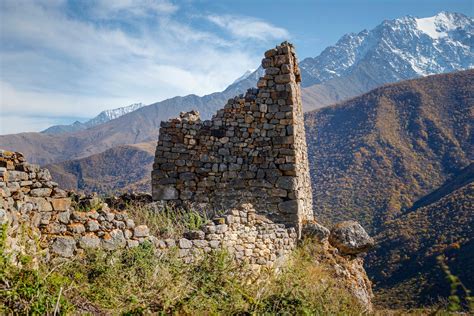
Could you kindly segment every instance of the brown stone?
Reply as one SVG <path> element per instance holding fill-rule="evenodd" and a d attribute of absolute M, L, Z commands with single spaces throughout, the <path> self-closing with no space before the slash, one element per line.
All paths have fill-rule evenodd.
<path fill-rule="evenodd" d="M 54 211 L 64 211 L 68 210 L 71 205 L 71 199 L 69 198 L 53 198 L 51 202 Z"/>

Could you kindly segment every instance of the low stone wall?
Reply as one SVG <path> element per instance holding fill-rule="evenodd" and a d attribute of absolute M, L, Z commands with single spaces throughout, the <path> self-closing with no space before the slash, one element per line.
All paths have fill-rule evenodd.
<path fill-rule="evenodd" d="M 7 233 L 6 245 L 11 251 L 13 256 L 20 253 L 31 253 L 33 247 L 36 252 L 45 252 L 47 258 L 51 255 L 56 255 L 64 257 L 71 257 L 81 252 L 81 249 L 101 247 L 105 249 L 114 249 L 120 247 L 137 245 L 148 237 L 148 228 L 144 226 L 136 226 L 127 216 L 125 212 L 111 211 L 106 204 L 100 204 L 98 199 L 93 199 L 82 201 L 82 206 L 88 210 L 84 212 L 73 209 L 71 199 L 66 191 L 59 189 L 57 183 L 52 181 L 49 171 L 36 165 L 27 163 L 21 153 L 0 150 L 0 223 L 6 225 Z"/>
<path fill-rule="evenodd" d="M 192 260 L 194 256 L 220 248 L 227 249 L 237 260 L 259 265 L 271 265 L 278 259 L 290 252 L 296 246 L 297 236 L 294 228 L 287 228 L 282 224 L 276 224 L 256 212 L 252 205 L 246 204 L 237 209 L 228 210 L 223 216 L 215 218 L 204 225 L 201 230 L 191 231 L 181 238 L 175 239 L 161 239 L 150 235 L 149 228 L 144 225 L 137 225 L 130 219 L 125 211 L 112 210 L 97 198 L 84 199 L 74 208 L 70 197 L 53 182 L 48 170 L 26 162 L 22 154 L 0 150 L 0 222 L 7 225 L 7 248 L 14 254 L 25 253 L 32 254 L 32 246 L 35 252 L 44 252 L 46 259 L 57 256 L 69 258 L 82 253 L 87 248 L 101 248 L 107 250 L 138 246 L 142 242 L 148 241 L 155 245 L 158 252 L 173 248 L 177 249 L 184 260 Z"/>

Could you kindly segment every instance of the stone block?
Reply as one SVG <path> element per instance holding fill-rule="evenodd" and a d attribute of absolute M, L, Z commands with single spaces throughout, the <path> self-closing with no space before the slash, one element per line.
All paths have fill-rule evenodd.
<path fill-rule="evenodd" d="M 175 200 L 179 198 L 179 194 L 177 190 L 172 186 L 155 186 L 153 189 L 153 199 L 156 200 Z"/>
<path fill-rule="evenodd" d="M 52 206 L 54 211 L 65 211 L 69 209 L 71 205 L 71 199 L 69 198 L 53 198 L 51 201 Z"/>
<path fill-rule="evenodd" d="M 144 237 L 148 237 L 150 233 L 149 230 L 148 226 L 144 225 L 139 225 L 134 228 L 134 237 L 137 238 Z"/>
<path fill-rule="evenodd" d="M 51 251 L 55 254 L 62 257 L 66 257 L 68 258 L 73 256 L 76 249 L 76 242 L 74 238 L 73 237 L 65 236 L 58 236 L 53 242 L 51 246 Z"/>
<path fill-rule="evenodd" d="M 79 246 L 84 249 L 95 249 L 100 247 L 101 242 L 99 237 L 94 234 L 90 233 L 88 233 L 80 238 L 79 241 Z"/>

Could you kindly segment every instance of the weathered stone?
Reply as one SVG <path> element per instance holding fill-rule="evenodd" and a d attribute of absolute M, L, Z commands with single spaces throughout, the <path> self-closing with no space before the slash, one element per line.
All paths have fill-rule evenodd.
<path fill-rule="evenodd" d="M 95 235 L 96 234 L 88 233 L 80 238 L 79 241 L 79 246 L 84 249 L 92 249 L 99 248 L 101 243 L 100 238 Z"/>
<path fill-rule="evenodd" d="M 53 198 L 51 202 L 54 211 L 63 211 L 68 210 L 71 205 L 71 199 L 69 198 Z"/>
<path fill-rule="evenodd" d="M 58 236 L 54 241 L 51 246 L 51 250 L 53 253 L 62 257 L 72 257 L 74 254 L 75 249 L 76 251 L 76 242 L 74 238 L 73 237 L 65 236 Z"/>
<path fill-rule="evenodd" d="M 201 240 L 205 238 L 205 234 L 203 231 L 199 230 L 191 230 L 193 231 L 189 231 L 184 234 L 184 237 L 190 240 L 197 240 L 201 239 Z"/>
<path fill-rule="evenodd" d="M 179 248 L 183 249 L 187 249 L 192 248 L 193 242 L 185 238 L 181 238 L 180 240 L 179 238 Z"/>
<path fill-rule="evenodd" d="M 148 226 L 144 225 L 139 225 L 134 228 L 134 237 L 136 238 L 145 237 L 149 236 L 149 230 Z"/>
<path fill-rule="evenodd" d="M 366 252 L 372 248 L 375 244 L 375 241 L 367 233 L 364 229 L 358 222 L 354 221 L 345 221 L 336 224 L 331 230 L 329 237 L 329 241 L 334 247 L 338 248 L 341 253 L 346 254 L 356 255 L 360 253 Z"/>
<path fill-rule="evenodd" d="M 279 189 L 280 188 L 288 190 L 294 190 L 296 187 L 296 181 L 295 177 L 287 176 L 281 176 L 283 177 L 279 177 L 276 183 L 276 185 Z"/>
<path fill-rule="evenodd" d="M 48 197 L 51 195 L 52 191 L 52 189 L 48 188 L 36 188 L 38 189 L 33 189 L 29 192 L 29 196 L 30 195 L 34 197 Z"/>
<path fill-rule="evenodd" d="M 81 234 L 85 232 L 85 228 L 83 224 L 79 223 L 73 223 L 68 226 L 68 230 L 72 232 L 73 233 L 77 234 Z"/>
<path fill-rule="evenodd" d="M 315 222 L 310 222 L 312 223 L 308 223 L 303 226 L 302 233 L 303 237 L 316 239 L 318 241 L 324 241 L 328 239 L 330 232 L 327 228 Z"/>
<path fill-rule="evenodd" d="M 109 250 L 114 250 L 116 249 L 125 247 L 126 243 L 126 241 L 123 233 L 121 229 L 115 229 L 110 232 L 111 233 L 106 233 L 103 237 L 101 241 L 101 244 L 104 249 Z"/>
<path fill-rule="evenodd" d="M 60 212 L 58 215 L 58 219 L 61 223 L 66 224 L 70 223 L 69 222 L 70 216 L 71 215 L 70 211 L 63 211 L 65 212 Z"/>
<path fill-rule="evenodd" d="M 35 204 L 37 209 L 41 211 L 52 211 L 52 207 L 50 202 L 48 202 L 45 198 L 39 197 L 32 197 L 26 196 L 25 199 L 25 201 L 30 202 Z"/>
<path fill-rule="evenodd" d="M 86 227 L 87 231 L 91 232 L 95 232 L 99 230 L 100 228 L 100 227 L 99 223 L 95 220 L 89 220 L 88 222 L 87 220 Z"/>
<path fill-rule="evenodd" d="M 179 194 L 177 190 L 174 187 L 170 186 L 158 186 L 160 187 L 155 187 L 153 193 L 153 199 L 156 200 L 175 200 L 179 198 Z"/>

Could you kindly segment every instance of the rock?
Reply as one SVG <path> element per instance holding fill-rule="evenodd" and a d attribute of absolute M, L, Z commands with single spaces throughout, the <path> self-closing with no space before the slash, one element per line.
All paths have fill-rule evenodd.
<path fill-rule="evenodd" d="M 330 244 L 339 249 L 340 253 L 347 254 L 356 255 L 360 253 L 366 252 L 374 246 L 375 244 L 374 240 L 367 233 L 364 229 L 358 222 L 354 221 L 345 221 L 336 224 L 331 230 L 330 234 L 329 239 Z"/>
<path fill-rule="evenodd" d="M 52 179 L 51 175 L 48 169 L 41 169 L 37 174 L 38 181 L 39 180 L 43 182 L 51 181 Z"/>
<path fill-rule="evenodd" d="M 149 236 L 149 228 L 145 225 L 139 225 L 134 228 L 134 237 L 136 238 L 145 237 Z"/>
<path fill-rule="evenodd" d="M 75 249 L 76 251 L 76 242 L 74 238 L 73 237 L 65 236 L 58 236 L 60 237 L 56 237 L 56 238 L 52 244 L 51 249 L 53 253 L 63 257 L 72 257 L 74 254 Z"/>
<path fill-rule="evenodd" d="M 282 213 L 289 214 L 296 214 L 298 211 L 298 201 L 296 200 L 288 200 L 290 201 L 285 201 L 278 204 L 278 208 Z"/>
<path fill-rule="evenodd" d="M 65 211 L 58 214 L 58 219 L 61 223 L 66 224 L 68 224 L 70 219 L 70 211 Z"/>
<path fill-rule="evenodd" d="M 117 229 L 113 230 L 109 233 L 104 234 L 102 241 L 102 247 L 106 250 L 114 250 L 116 249 L 125 247 L 126 243 L 126 241 L 123 233 L 121 229 Z"/>
<path fill-rule="evenodd" d="M 173 187 L 169 186 L 158 186 L 154 188 L 153 195 L 153 199 L 156 200 L 175 200 L 179 198 L 179 194 L 177 190 Z"/>
<path fill-rule="evenodd" d="M 189 240 L 185 238 L 180 238 L 178 244 L 179 244 L 179 248 L 183 249 L 187 249 L 192 248 L 193 244 L 192 241 Z"/>
<path fill-rule="evenodd" d="M 71 199 L 69 198 L 53 198 L 51 202 L 54 211 L 64 211 L 68 210 L 71 205 Z"/>
<path fill-rule="evenodd" d="M 189 231 L 184 234 L 184 237 L 190 240 L 202 240 L 205 238 L 205 234 L 203 231 L 199 230 L 191 230 L 193 231 Z"/>
<path fill-rule="evenodd" d="M 85 228 L 83 224 L 79 223 L 73 223 L 68 226 L 68 230 L 75 234 L 81 234 L 85 232 Z"/>
<path fill-rule="evenodd" d="M 311 222 L 303 226 L 302 233 L 303 238 L 313 238 L 317 240 L 318 241 L 323 241 L 327 240 L 330 234 L 330 230 L 325 227 L 315 222 Z"/>
<path fill-rule="evenodd" d="M 95 235 L 96 234 L 88 233 L 80 238 L 79 242 L 79 246 L 84 249 L 94 249 L 99 247 L 100 245 L 100 238 Z"/>
<path fill-rule="evenodd" d="M 86 224 L 87 231 L 92 232 L 98 231 L 100 228 L 100 227 L 99 223 L 95 220 L 89 220 Z"/>
<path fill-rule="evenodd" d="M 37 188 L 39 189 L 34 189 L 29 192 L 29 195 L 35 197 L 48 197 L 51 195 L 52 191 L 52 189 L 46 188 Z"/>
<path fill-rule="evenodd" d="M 283 176 L 279 177 L 276 183 L 276 185 L 279 189 L 280 188 L 288 190 L 294 190 L 296 186 L 296 180 L 294 177 L 288 176 Z"/>

